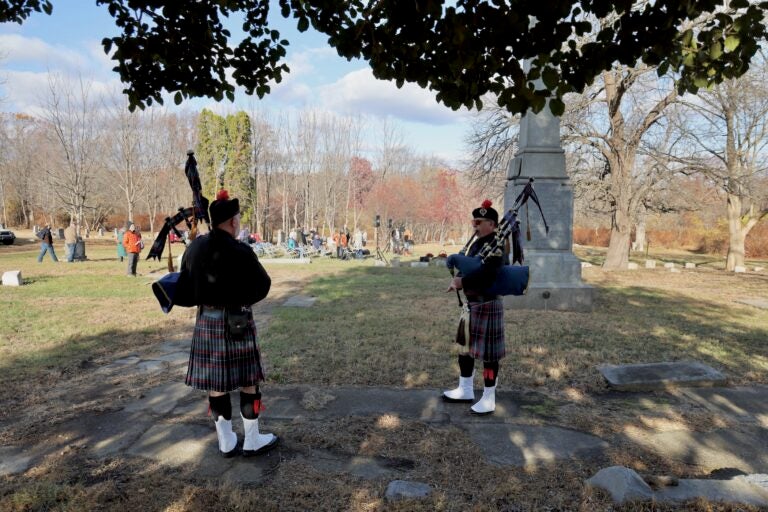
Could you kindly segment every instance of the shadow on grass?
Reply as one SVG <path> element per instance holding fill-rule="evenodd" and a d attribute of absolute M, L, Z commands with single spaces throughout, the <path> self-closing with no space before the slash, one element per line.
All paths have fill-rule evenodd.
<path fill-rule="evenodd" d="M 54 346 L 7 354 L 0 360 L 0 384 L 10 389 L 25 385 L 25 378 L 33 378 L 45 375 L 49 378 L 64 378 L 88 371 L 93 367 L 92 361 L 97 358 L 118 359 L 134 353 L 150 350 L 153 344 L 162 341 L 163 328 L 137 328 L 111 329 L 94 335 L 84 336 L 73 336 Z"/>
<path fill-rule="evenodd" d="M 374 268 L 355 268 L 332 276 L 317 278 L 306 290 L 318 299 L 312 308 L 278 308 L 263 344 L 274 382 L 431 387 L 453 384 L 456 370 L 453 337 L 459 312 L 454 294 L 445 294 L 449 277 L 446 269 Z M 603 387 L 595 366 L 606 363 L 616 364 L 684 360 L 698 360 L 724 371 L 736 381 L 768 382 L 768 349 L 763 341 L 768 337 L 768 315 L 756 316 L 752 309 L 640 286 L 618 287 L 609 284 L 596 290 L 596 304 L 593 314 L 508 310 L 506 314 L 507 358 L 502 362 L 505 384 L 524 387 L 545 386 L 556 389 L 575 385 L 595 392 Z"/>

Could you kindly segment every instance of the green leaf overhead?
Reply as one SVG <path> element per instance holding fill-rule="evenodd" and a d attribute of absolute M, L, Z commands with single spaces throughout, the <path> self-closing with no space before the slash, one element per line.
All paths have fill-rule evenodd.
<path fill-rule="evenodd" d="M 529 85 L 532 80 L 559 100 L 568 92 L 580 92 L 600 73 L 618 63 L 634 65 L 638 62 L 660 67 L 677 79 L 679 92 L 695 92 L 705 81 L 708 86 L 743 74 L 767 34 L 764 22 L 768 2 L 731 1 L 728 10 L 717 0 L 659 0 L 640 5 L 628 0 L 493 0 L 416 0 L 408 2 L 389 0 L 278 0 L 279 14 L 294 21 L 300 32 L 312 27 L 325 35 L 341 57 L 367 60 L 376 78 L 414 83 L 433 91 L 437 100 L 451 108 L 476 108 L 485 93 L 497 97 L 501 106 L 514 113 L 543 108 L 545 91 L 531 91 Z M 163 94 L 181 92 L 183 97 L 232 98 L 235 86 L 243 87 L 248 94 L 268 95 L 270 82 L 279 82 L 289 70 L 284 60 L 288 43 L 268 22 L 270 0 L 199 0 L 192 2 L 153 0 L 94 0 L 109 10 L 122 34 L 102 41 L 114 61 L 132 108 L 159 102 Z M 0 21 L 22 22 L 34 12 L 51 12 L 50 1 L 0 0 Z M 236 14 L 243 18 L 244 39 L 238 41 L 223 27 L 222 18 Z M 706 20 L 694 30 L 679 29 L 704 16 Z M 580 39 L 590 33 L 595 35 L 586 42 Z"/>

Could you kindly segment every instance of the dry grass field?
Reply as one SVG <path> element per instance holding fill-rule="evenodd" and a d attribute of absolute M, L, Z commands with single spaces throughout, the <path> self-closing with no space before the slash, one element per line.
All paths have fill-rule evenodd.
<path fill-rule="evenodd" d="M 488 465 L 462 429 L 384 417 L 341 418 L 317 423 L 301 418 L 282 426 L 279 434 L 299 447 L 319 447 L 342 453 L 409 461 L 411 479 L 431 482 L 437 490 L 426 502 L 391 505 L 381 501 L 386 480 L 361 480 L 347 474 L 325 474 L 292 460 L 282 461 L 264 486 L 246 488 L 123 456 L 94 461 L 77 445 L 62 451 L 24 474 L 0 478 L 0 510 L 521 510 L 610 510 L 609 500 L 584 489 L 583 480 L 605 465 L 623 464 L 643 471 L 698 476 L 699 468 L 678 465 L 638 448 L 616 447 L 606 460 L 521 469 Z M 530 406 L 531 419 L 609 437 L 636 425 L 704 431 L 723 426 L 723 420 L 695 409 L 672 407 L 664 394 L 651 395 L 646 401 L 620 400 L 607 391 L 594 367 L 599 364 L 684 360 L 698 360 L 725 372 L 734 384 L 768 383 L 768 312 L 735 302 L 741 298 L 768 298 L 768 272 L 739 274 L 725 273 L 714 258 L 683 253 L 650 254 L 659 260 L 700 263 L 698 270 L 672 273 L 662 268 L 608 273 L 597 267 L 583 269 L 584 280 L 597 288 L 593 314 L 534 311 L 508 311 L 506 318 L 508 356 L 502 363 L 498 388 L 536 395 Z M 113 242 L 107 238 L 87 242 L 88 262 L 54 264 L 48 258 L 37 264 L 38 243 L 22 240 L 15 246 L 0 246 L 0 270 L 21 269 L 26 284 L 19 288 L 0 287 L 0 383 L 5 391 L 0 401 L 0 445 L 44 442 L 49 431 L 63 421 L 116 408 L 176 376 L 149 374 L 97 383 L 93 370 L 127 354 L 142 353 L 161 341 L 190 338 L 194 320 L 192 310 L 178 308 L 163 316 L 148 285 L 165 272 L 165 263 L 140 261 L 138 278 L 125 276 L 125 265 L 117 261 Z M 309 265 L 269 265 L 274 284 L 269 299 L 257 307 L 258 317 L 270 320 L 261 337 L 269 385 L 310 384 L 321 390 L 335 386 L 391 386 L 403 388 L 440 388 L 454 385 L 457 372 L 452 337 L 458 312 L 455 294 L 445 293 L 449 277 L 445 268 L 377 268 L 369 261 L 318 260 Z M 280 302 L 296 292 L 317 297 L 313 308 L 280 308 Z M 580 247 L 575 250 L 583 260 L 599 264 L 602 250 Z M 688 510 L 732 510 L 703 502 L 686 504 Z M 439 246 L 418 246 L 416 255 L 440 251 Z M 668 510 L 654 504 L 625 510 Z M 98 401 L 89 395 L 96 385 L 102 386 Z M 56 243 L 57 255 L 63 260 L 63 244 Z"/>

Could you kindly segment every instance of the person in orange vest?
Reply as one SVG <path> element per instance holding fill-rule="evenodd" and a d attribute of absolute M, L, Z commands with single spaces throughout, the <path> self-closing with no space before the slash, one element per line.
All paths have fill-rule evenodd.
<path fill-rule="evenodd" d="M 134 223 L 129 222 L 129 227 L 124 236 L 123 245 L 127 253 L 128 264 L 127 269 L 127 275 L 136 276 L 137 265 L 140 253 L 143 248 L 143 242 L 139 231 Z"/>

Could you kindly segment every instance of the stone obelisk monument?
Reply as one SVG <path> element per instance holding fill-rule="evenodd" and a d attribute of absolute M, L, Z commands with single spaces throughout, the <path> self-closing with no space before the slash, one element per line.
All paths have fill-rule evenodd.
<path fill-rule="evenodd" d="M 505 210 L 509 209 L 530 178 L 534 179 L 533 185 L 550 229 L 548 235 L 538 209 L 530 199 L 519 211 L 525 260 L 524 264 L 530 267 L 531 275 L 527 295 L 505 297 L 505 307 L 517 309 L 546 309 L 576 311 L 592 311 L 593 288 L 583 283 L 581 277 L 581 263 L 572 252 L 573 234 L 573 193 L 565 166 L 565 155 L 560 142 L 560 121 L 546 106 L 539 114 L 527 112 L 521 120 L 518 152 L 509 165 L 505 193 Z M 526 240 L 526 234 L 530 230 L 531 240 Z"/>

